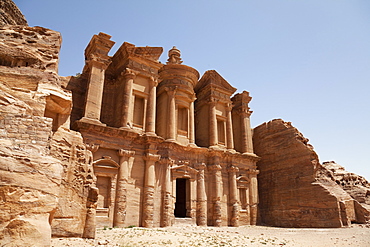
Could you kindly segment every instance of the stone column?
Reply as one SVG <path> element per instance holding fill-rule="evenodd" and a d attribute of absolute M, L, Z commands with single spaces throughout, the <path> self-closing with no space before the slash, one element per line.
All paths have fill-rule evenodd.
<path fill-rule="evenodd" d="M 166 89 L 168 96 L 168 129 L 167 140 L 170 141 L 176 141 L 176 137 L 177 133 L 176 132 L 177 128 L 176 123 L 176 103 L 175 98 L 177 87 L 166 87 Z"/>
<path fill-rule="evenodd" d="M 209 102 L 209 142 L 209 146 L 216 146 L 218 143 L 217 121 L 216 112 L 216 106 L 217 102 L 215 99 L 211 99 Z"/>
<path fill-rule="evenodd" d="M 250 114 L 249 112 L 241 111 L 240 114 L 241 125 L 242 145 L 242 153 L 253 153 L 252 135 L 250 125 L 250 121 L 249 116 L 250 118 Z"/>
<path fill-rule="evenodd" d="M 130 151 L 121 149 L 118 151 L 120 158 L 120 165 L 119 172 L 117 177 L 116 194 L 113 225 L 115 227 L 125 227 L 126 206 L 127 196 L 127 192 L 126 188 L 128 180 L 129 174 L 129 163 L 133 161 L 133 157 L 135 153 L 134 151 Z"/>
<path fill-rule="evenodd" d="M 124 89 L 122 99 L 122 112 L 121 123 L 121 127 L 125 128 L 129 128 L 131 124 L 131 122 L 130 124 L 131 119 L 129 119 L 130 113 L 133 109 L 132 102 L 132 91 L 134 79 L 137 75 L 130 69 L 126 68 L 125 72 L 122 75 L 124 79 L 125 84 L 124 85 Z"/>
<path fill-rule="evenodd" d="M 196 165 L 196 169 L 198 169 L 197 191 L 197 225 L 200 226 L 207 226 L 207 201 L 205 187 L 205 171 L 206 165 L 203 163 Z"/>
<path fill-rule="evenodd" d="M 155 129 L 156 109 L 156 88 L 158 84 L 158 80 L 152 77 L 150 79 L 149 97 L 147 105 L 146 124 L 146 128 L 145 130 L 147 135 L 155 135 Z"/>
<path fill-rule="evenodd" d="M 237 191 L 237 182 L 236 177 L 237 179 L 237 173 L 239 170 L 239 168 L 234 166 L 230 166 L 228 169 L 229 175 L 229 179 L 230 199 L 230 203 L 232 208 L 231 212 L 231 216 L 230 225 L 235 227 L 239 226 L 239 203 Z"/>
<path fill-rule="evenodd" d="M 86 207 L 87 205 L 87 211 L 84 230 L 82 237 L 85 238 L 94 239 L 96 234 L 96 212 L 98 197 L 99 192 L 98 188 L 94 187 L 90 187 L 89 194 L 87 200 Z"/>
<path fill-rule="evenodd" d="M 247 146 L 246 151 L 247 149 L 247 153 L 253 153 L 253 144 L 252 137 L 253 139 L 252 131 L 250 123 L 250 118 L 251 112 L 246 113 L 246 117 L 247 116 L 245 120 L 246 126 Z"/>
<path fill-rule="evenodd" d="M 234 150 L 234 144 L 233 133 L 232 118 L 232 114 L 231 112 L 232 108 L 231 104 L 228 104 L 226 110 L 227 108 L 227 112 L 226 129 L 227 147 L 227 149 L 232 150 Z"/>
<path fill-rule="evenodd" d="M 87 91 L 85 108 L 83 120 L 93 122 L 97 124 L 101 124 L 100 119 L 102 102 L 104 83 L 104 79 L 105 71 L 108 66 L 111 62 L 105 62 L 107 63 L 92 60 L 87 63 L 87 66 L 90 68 L 88 78 L 88 87 Z"/>
<path fill-rule="evenodd" d="M 162 225 L 163 227 L 170 226 L 172 225 L 173 211 L 172 189 L 171 168 L 174 161 L 171 159 L 164 159 L 165 173 L 165 179 L 164 184 L 165 186 L 163 198 L 163 218 Z"/>
<path fill-rule="evenodd" d="M 257 220 L 258 200 L 258 191 L 257 174 L 260 172 L 258 171 L 251 171 L 249 175 L 250 177 L 250 185 L 249 194 L 250 214 L 250 224 L 252 225 L 256 225 Z"/>
<path fill-rule="evenodd" d="M 214 197 L 213 218 L 213 225 L 217 227 L 220 227 L 222 223 L 222 208 L 221 204 L 222 188 L 222 175 L 221 170 L 222 168 L 220 164 L 219 166 L 219 157 L 215 155 L 215 164 L 207 168 L 213 172 L 214 180 Z"/>
<path fill-rule="evenodd" d="M 144 194 L 143 219 L 142 223 L 143 227 L 152 228 L 154 225 L 154 196 L 155 174 L 155 162 L 159 160 L 160 159 L 160 155 L 153 154 L 149 153 L 148 152 L 144 158 L 145 160 L 145 175 Z"/>
<path fill-rule="evenodd" d="M 82 120 L 83 121 L 91 122 L 95 124 L 102 124 L 100 121 L 102 98 L 103 94 L 104 82 L 105 78 L 104 77 L 106 68 L 108 67 L 111 62 L 111 60 L 108 54 L 109 51 L 115 42 L 110 40 L 111 36 L 107 34 L 103 33 L 99 33 L 98 35 L 94 35 L 85 50 L 85 56 L 86 62 L 82 73 L 87 73 L 88 77 L 88 83 L 84 113 Z"/>
<path fill-rule="evenodd" d="M 189 201 L 189 205 L 187 205 L 187 217 L 189 217 L 191 218 L 193 223 L 196 224 L 196 220 L 197 204 L 197 200 L 196 181 L 195 177 L 191 176 L 191 177 L 189 180 L 190 189 L 189 194 L 190 196 Z"/>
<path fill-rule="evenodd" d="M 191 103 L 190 102 L 189 117 L 189 144 L 191 145 L 195 145 L 195 129 L 194 112 L 194 102 L 196 98 L 194 96 Z"/>

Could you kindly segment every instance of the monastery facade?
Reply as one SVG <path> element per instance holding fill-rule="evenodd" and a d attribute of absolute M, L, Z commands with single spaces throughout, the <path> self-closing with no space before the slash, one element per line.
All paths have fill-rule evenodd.
<path fill-rule="evenodd" d="M 147 227 L 172 226 L 176 217 L 190 218 L 193 223 L 200 226 L 226 226 L 255 225 L 257 218 L 258 192 L 256 163 L 260 158 L 253 153 L 252 132 L 250 125 L 250 111 L 248 105 L 251 99 L 248 92 L 234 94 L 236 90 L 214 70 L 208 71 L 199 79 L 198 71 L 182 63 L 179 50 L 174 47 L 168 53 L 169 58 L 165 65 L 157 61 L 164 50 L 160 47 L 137 47 L 125 41 L 113 56 L 107 55 L 114 43 L 107 34 L 100 33 L 92 38 L 85 51 L 85 66 L 81 75 L 70 81 L 67 89 L 72 90 L 73 102 L 71 122 L 74 129 L 80 132 L 93 155 L 93 166 L 98 190 L 97 202 L 90 207 L 90 214 L 94 215 L 96 206 L 96 218 L 97 226 L 126 227 L 131 225 Z"/>

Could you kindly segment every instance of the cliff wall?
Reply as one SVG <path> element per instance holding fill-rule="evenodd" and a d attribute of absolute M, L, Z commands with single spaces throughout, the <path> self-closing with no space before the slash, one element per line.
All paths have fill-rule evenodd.
<path fill-rule="evenodd" d="M 253 138 L 254 147 L 255 153 L 262 158 L 257 164 L 259 172 L 258 179 L 260 203 L 260 223 L 274 226 L 289 227 L 339 227 L 350 224 L 351 221 L 355 220 L 354 201 L 345 191 L 328 176 L 328 172 L 319 162 L 318 157 L 306 138 L 295 128 L 290 123 L 277 119 L 261 125 L 255 128 Z"/>

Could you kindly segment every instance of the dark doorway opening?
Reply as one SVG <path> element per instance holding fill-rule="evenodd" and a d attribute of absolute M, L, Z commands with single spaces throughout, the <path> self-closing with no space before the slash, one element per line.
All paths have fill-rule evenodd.
<path fill-rule="evenodd" d="M 186 211 L 187 191 L 187 179 L 182 178 L 178 178 L 177 180 L 176 178 L 176 194 L 175 213 L 174 211 L 175 217 L 179 217 L 182 218 L 186 217 Z"/>

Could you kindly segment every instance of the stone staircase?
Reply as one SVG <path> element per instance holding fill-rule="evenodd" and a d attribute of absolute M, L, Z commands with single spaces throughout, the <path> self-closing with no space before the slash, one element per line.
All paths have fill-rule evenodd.
<path fill-rule="evenodd" d="M 174 225 L 172 226 L 196 226 L 196 222 L 195 219 L 189 218 L 175 218 Z"/>

